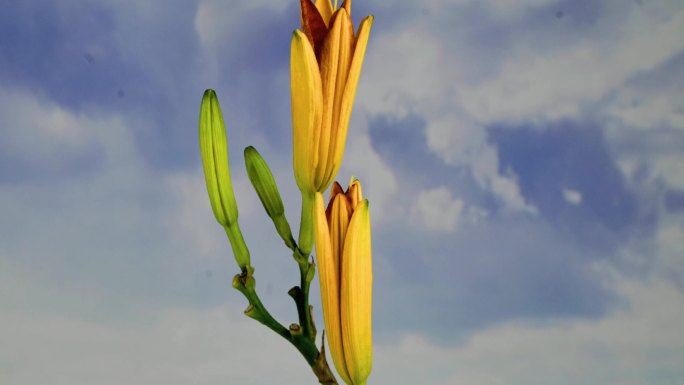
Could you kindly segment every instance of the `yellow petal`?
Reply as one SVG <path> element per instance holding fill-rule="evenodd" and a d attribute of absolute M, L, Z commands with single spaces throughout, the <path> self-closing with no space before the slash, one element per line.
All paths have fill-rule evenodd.
<path fill-rule="evenodd" d="M 341 186 L 338 182 L 334 182 L 330 190 L 330 196 L 329 201 L 332 202 L 336 195 L 339 194 L 344 194 L 344 191 Z"/>
<path fill-rule="evenodd" d="M 345 242 L 342 260 L 341 291 L 340 299 L 341 303 L 342 336 L 346 366 L 353 384 L 364 384 L 372 369 L 372 264 L 370 218 L 367 200 L 360 202 L 352 217 Z"/>
<path fill-rule="evenodd" d="M 319 69 L 313 49 L 307 37 L 303 32 L 296 30 L 293 34 L 291 46 L 291 87 L 293 134 L 293 158 L 295 178 L 300 190 L 311 192 L 316 191 L 313 184 L 314 162 L 313 155 L 315 151 L 314 140 L 314 132 L 320 125 L 322 113 L 322 99 L 321 82 Z"/>
<path fill-rule="evenodd" d="M 345 9 L 350 16 L 351 14 L 351 0 L 344 0 L 341 7 Z"/>
<path fill-rule="evenodd" d="M 344 191 L 341 186 L 337 181 L 335 181 L 332 186 L 330 190 L 330 194 L 329 203 L 326 210 L 326 214 L 328 221 L 328 223 L 330 223 L 331 217 L 331 213 L 334 200 L 337 195 L 340 194 L 344 195 Z"/>
<path fill-rule="evenodd" d="M 358 180 L 353 180 L 348 189 L 346 194 L 351 204 L 352 210 L 355 210 L 359 202 L 361 202 L 363 198 L 361 185 Z"/>
<path fill-rule="evenodd" d="M 333 170 L 331 174 L 336 175 L 341 163 L 344 150 L 344 145 L 356 91 L 359 78 L 373 21 L 373 16 L 368 16 L 362 21 L 360 25 L 352 59 L 341 100 L 341 104 L 339 110 L 339 119 L 336 142 L 334 160 L 340 160 L 335 162 Z"/>
<path fill-rule="evenodd" d="M 316 0 L 315 5 L 319 12 L 322 18 L 325 23 L 326 27 L 328 27 L 333 11 L 332 4 L 330 0 Z"/>
<path fill-rule="evenodd" d="M 341 331 L 339 280 L 339 266 L 333 253 L 322 194 L 316 192 L 314 208 L 314 227 L 316 254 L 319 272 L 319 279 L 321 290 L 321 296 L 325 327 L 326 328 L 331 355 L 338 373 L 346 383 L 350 383 L 346 368 Z"/>
<path fill-rule="evenodd" d="M 340 264 L 340 257 L 342 256 L 345 239 L 350 219 L 352 213 L 348 198 L 343 194 L 338 194 L 331 203 L 331 210 L 328 220 L 332 250 L 335 257 L 335 262 L 338 267 Z"/>
<path fill-rule="evenodd" d="M 331 136 L 329 146 L 327 153 L 326 168 L 324 174 L 324 180 L 333 180 L 339 168 L 335 166 L 342 163 L 343 150 L 338 152 L 339 147 L 344 148 L 346 140 L 347 127 L 340 126 L 340 113 L 345 89 L 351 64 L 354 44 L 354 34 L 352 22 L 345 8 L 341 8 L 336 12 L 335 23 L 339 25 L 340 32 L 339 37 L 339 43 L 337 49 L 337 72 L 334 81 L 334 86 L 332 96 L 333 100 L 331 113 L 332 117 L 330 128 Z"/>
<path fill-rule="evenodd" d="M 320 66 L 321 76 L 323 105 L 322 124 L 320 130 L 314 138 L 318 146 L 318 152 L 315 159 L 316 165 L 315 183 L 318 191 L 324 191 L 333 178 L 326 179 L 326 172 L 330 149 L 331 137 L 335 134 L 332 132 L 334 128 L 333 124 L 336 81 L 339 73 L 339 59 L 342 34 L 342 20 L 340 13 L 336 12 L 333 18 L 331 26 L 323 43 Z"/>

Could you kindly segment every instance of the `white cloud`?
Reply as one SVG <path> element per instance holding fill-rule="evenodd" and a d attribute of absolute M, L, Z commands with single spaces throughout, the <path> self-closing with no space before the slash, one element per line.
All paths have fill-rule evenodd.
<path fill-rule="evenodd" d="M 623 109 L 603 110 L 603 101 L 620 93 L 624 84 L 639 74 L 659 68 L 684 50 L 684 13 L 676 1 L 629 3 L 609 0 L 598 5 L 597 21 L 587 28 L 570 28 L 567 23 L 578 23 L 581 10 L 570 7 L 565 18 L 554 23 L 546 23 L 533 14 L 553 2 L 540 0 L 526 2 L 492 1 L 481 3 L 486 14 L 474 21 L 458 19 L 458 14 L 466 14 L 473 2 L 428 1 L 418 5 L 406 2 L 405 7 L 415 7 L 415 17 L 391 25 L 389 30 L 376 30 L 371 40 L 358 99 L 371 113 L 390 114 L 396 117 L 417 114 L 426 120 L 426 135 L 430 148 L 449 164 L 471 166 L 480 186 L 492 192 L 511 210 L 535 211 L 525 203 L 514 176 L 499 168 L 497 150 L 487 139 L 484 127 L 496 123 L 532 124 L 565 118 L 580 119 L 588 114 L 599 119 L 611 116 L 625 117 L 634 112 Z M 649 103 L 651 121 L 663 120 L 680 125 L 679 91 L 674 95 L 664 95 Z M 501 33 L 510 27 L 510 43 L 503 47 L 477 44 L 470 36 L 488 31 Z M 676 166 L 679 158 L 670 161 L 663 159 L 663 173 L 678 173 Z M 451 33 L 444 33 L 441 24 L 434 22 L 442 18 L 453 20 Z M 426 9 L 428 17 L 421 17 L 420 9 Z M 646 119 L 646 112 L 637 119 Z M 517 27 L 524 22 L 527 28 Z"/>
<path fill-rule="evenodd" d="M 0 338 L 5 346 L 13 347 L 0 351 L 0 374 L 5 382 L 15 385 L 47 383 L 58 385 L 142 383 L 148 385 L 237 383 L 254 384 L 270 383 L 295 384 L 315 382 L 305 362 L 289 344 L 256 322 L 243 316 L 239 305 L 222 308 L 201 309 L 177 308 L 141 310 L 126 322 L 95 322 L 76 317 L 33 310 L 29 312 L 5 310 L 0 318 Z M 375 344 L 372 383 L 419 383 L 429 385 L 465 384 L 480 385 L 503 384 L 508 385 L 565 384 L 608 385 L 659 385 L 678 383 L 682 380 L 681 363 L 684 359 L 684 337 L 681 333 L 681 320 L 684 315 L 684 294 L 671 284 L 661 281 L 645 284 L 621 280 L 620 291 L 629 304 L 601 319 L 552 322 L 548 324 L 508 323 L 475 333 L 461 346 L 437 345 L 417 335 L 404 336 L 395 341 Z"/>
<path fill-rule="evenodd" d="M 658 258 L 660 262 L 657 267 L 658 273 L 663 276 L 674 278 L 680 282 L 684 283 L 684 253 L 684 218 L 680 215 L 663 215 L 662 221 L 657 232 L 656 236 L 658 247 Z"/>
<path fill-rule="evenodd" d="M 525 202 L 515 176 L 511 172 L 503 173 L 499 172 L 499 158 L 497 149 L 487 142 L 485 127 L 469 121 L 455 114 L 448 114 L 440 119 L 429 123 L 426 128 L 426 134 L 428 145 L 448 164 L 457 166 L 465 164 L 469 165 L 476 181 L 484 190 L 492 192 L 502 202 L 505 209 L 513 211 L 524 211 L 530 213 L 536 213 L 535 208 Z"/>
<path fill-rule="evenodd" d="M 520 210 L 531 211 L 520 194 L 520 190 L 514 177 L 499 173 L 497 151 L 487 140 L 486 133 L 482 124 L 473 120 L 471 116 L 460 107 L 457 90 L 467 81 L 468 60 L 451 49 L 445 50 L 446 46 L 461 46 L 463 41 L 446 41 L 437 35 L 427 19 L 411 20 L 411 26 L 400 24 L 401 28 L 374 35 L 368 52 L 357 103 L 362 105 L 372 114 L 388 114 L 399 118 L 415 113 L 426 120 L 425 134 L 429 147 L 448 164 L 470 166 L 480 186 L 500 198 L 507 208 L 514 211 Z"/>
<path fill-rule="evenodd" d="M 662 127 L 670 127 L 684 131 L 684 106 L 683 93 L 681 87 L 684 79 L 672 79 L 668 84 L 653 90 L 641 85 L 630 85 L 622 88 L 614 100 L 609 106 L 607 111 L 610 117 L 618 119 L 621 123 L 637 129 L 646 130 Z"/>
<path fill-rule="evenodd" d="M 5 347 L 13 347 L 0 351 L 0 375 L 5 383 L 16 385 L 48 383 L 58 385 L 137 383 L 149 385 L 162 384 L 202 384 L 231 383 L 254 384 L 269 383 L 298 384 L 315 381 L 306 362 L 287 342 L 258 323 L 244 316 L 241 309 L 234 307 L 204 310 L 177 308 L 155 311 L 144 311 L 134 317 L 144 322 L 118 323 L 95 323 L 64 315 L 4 313 L 0 320 L 0 337 Z"/>
<path fill-rule="evenodd" d="M 184 172 L 174 173 L 163 177 L 161 182 L 165 185 L 170 198 L 174 203 L 174 209 L 170 214 L 173 225 L 169 229 L 176 241 L 193 245 L 197 257 L 223 258 L 226 251 L 226 238 L 223 230 L 214 219 L 206 189 L 204 175 L 200 169 L 192 173 Z M 261 214 L 262 207 L 249 181 L 245 179 L 243 173 L 231 176 L 239 211 L 239 224 L 244 225 L 255 216 Z"/>
<path fill-rule="evenodd" d="M 446 187 L 441 187 L 431 190 L 421 191 L 418 196 L 412 211 L 412 219 L 429 229 L 444 232 L 451 232 L 455 230 L 459 223 L 463 214 L 464 202 L 460 199 L 452 197 L 451 191 Z"/>
<path fill-rule="evenodd" d="M 436 113 L 443 111 L 444 102 L 441 98 L 449 93 L 453 85 L 453 80 L 459 75 L 459 62 L 445 61 L 445 53 L 442 48 L 442 43 L 433 37 L 427 25 L 419 23 L 403 24 L 397 30 L 379 29 L 376 22 L 365 58 L 362 76 L 360 80 L 356 104 L 361 105 L 372 113 L 389 114 L 400 118 L 411 112 Z"/>
<path fill-rule="evenodd" d="M 367 129 L 367 125 L 364 120 L 359 119 L 357 112 L 350 125 L 350 132 L 348 137 L 342 166 L 336 179 L 346 188 L 348 178 L 352 176 L 361 181 L 364 191 L 364 195 L 370 200 L 373 222 L 378 223 L 385 220 L 390 220 L 398 215 L 405 214 L 397 212 L 397 207 L 393 204 L 394 200 L 393 196 L 397 191 L 398 186 L 397 177 L 394 172 L 373 149 Z"/>
<path fill-rule="evenodd" d="M 392 344 L 377 347 L 374 381 L 381 383 L 465 384 L 478 385 L 531 385 L 540 384 L 576 385 L 674 384 L 684 380 L 681 365 L 684 360 L 684 337 L 681 332 L 681 320 L 684 315 L 684 294 L 673 285 L 663 282 L 647 284 L 625 281 L 620 284 L 620 291 L 629 301 L 629 306 L 615 311 L 607 317 L 596 320 L 577 320 L 540 325 L 520 323 L 510 323 L 473 334 L 466 345 L 459 347 L 437 346 L 418 336 L 408 336 Z"/>
<path fill-rule="evenodd" d="M 645 72 L 622 87 L 611 97 L 606 99 L 605 104 L 607 119 L 607 138 L 622 170 L 627 175 L 634 175 L 647 165 L 652 178 L 664 181 L 669 185 L 679 189 L 684 189 L 684 170 L 680 166 L 684 160 L 684 154 L 681 149 L 684 138 L 684 80 L 679 59 L 675 59 L 657 71 Z"/>
<path fill-rule="evenodd" d="M 133 301 L 147 302 L 152 297 L 172 294 L 159 292 L 161 282 L 182 276 L 186 277 L 175 289 L 184 295 L 196 285 L 187 276 L 210 269 L 219 261 L 230 263 L 230 253 L 225 236 L 211 214 L 199 168 L 192 173 L 167 175 L 149 166 L 140 154 L 131 130 L 119 116 L 92 109 L 84 109 L 77 114 L 48 101 L 19 90 L 0 89 L 0 125 L 18 163 L 32 163 L 27 181 L 0 183 L 0 210 L 3 214 L 0 223 L 0 259 L 5 271 L 32 269 L 32 279 L 70 290 L 86 290 L 89 294 L 118 298 L 139 290 Z M 62 175 L 51 175 L 54 164 L 58 164 L 62 158 L 80 154 L 96 153 L 96 160 L 86 172 L 81 172 L 78 165 L 68 164 L 61 169 Z M 236 188 L 248 218 L 252 205 L 243 179 L 236 178 Z"/>
<path fill-rule="evenodd" d="M 504 62 L 499 73 L 485 82 L 469 86 L 460 87 L 462 105 L 469 115 L 480 122 L 511 121 L 527 121 L 539 119 L 556 119 L 576 116 L 584 109 L 597 102 L 638 73 L 656 68 L 680 53 L 684 47 L 684 37 L 680 32 L 684 27 L 684 12 L 675 12 L 665 17 L 633 5 L 626 10 L 618 12 L 625 4 L 617 3 L 608 8 L 616 10 L 617 19 L 610 11 L 601 16 L 599 21 L 605 27 L 547 51 L 524 52 L 526 47 L 509 47 L 513 51 L 518 51 L 518 55 L 513 55 Z"/>
<path fill-rule="evenodd" d="M 106 146 L 106 144 L 128 141 L 128 133 L 121 119 L 112 116 L 102 119 L 96 119 L 86 114 L 74 114 L 55 104 L 34 96 L 23 90 L 15 90 L 0 88 L 0 121 L 3 126 L 3 139 L 0 143 L 0 150 L 3 154 L 20 163 L 34 168 L 53 169 L 69 159 L 78 159 L 79 156 L 91 154 L 103 160 L 106 165 L 124 167 L 129 166 L 137 157 L 130 146 Z"/>
<path fill-rule="evenodd" d="M 562 191 L 563 197 L 567 203 L 574 205 L 578 205 L 582 203 L 583 197 L 581 192 L 572 189 L 566 188 L 565 187 Z"/>
<path fill-rule="evenodd" d="M 95 148 L 103 157 L 92 172 L 52 182 L 0 183 L 0 292 L 0 340 L 5 348 L 0 354 L 0 379 L 7 384 L 101 384 L 144 383 L 213 384 L 227 378 L 240 383 L 279 382 L 298 384 L 312 378 L 303 359 L 282 340 L 242 314 L 243 302 L 227 281 L 234 270 L 226 237 L 213 219 L 200 170 L 165 174 L 149 167 L 141 157 L 130 130 L 117 115 L 85 109 L 79 114 L 20 90 L 0 89 L 0 122 L 6 142 L 22 160 L 41 159 L 37 167 L 44 167 L 70 152 L 87 152 Z M 202 310 L 168 306 L 207 292 L 212 285 L 229 299 L 240 300 L 241 305 L 224 310 Z M 269 301 L 270 290 L 285 293 L 293 282 L 281 277 L 286 263 L 295 278 L 297 270 L 288 258 L 279 258 L 257 274 L 265 283 L 263 301 Z M 241 218 L 249 225 L 259 204 L 245 177 L 235 178 L 236 194 L 241 205 Z M 275 365 L 271 372 L 262 372 L 262 359 Z M 211 301 L 201 297 L 191 302 L 199 308 Z M 215 268 L 216 280 L 204 275 Z M 291 305 L 284 293 L 279 301 Z M 254 248 L 262 252 L 261 243 Z"/>

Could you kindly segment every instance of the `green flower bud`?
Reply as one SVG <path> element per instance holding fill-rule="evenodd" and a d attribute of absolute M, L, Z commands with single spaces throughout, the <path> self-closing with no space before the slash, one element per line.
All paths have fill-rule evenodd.
<path fill-rule="evenodd" d="M 283 203 L 273 176 L 266 162 L 254 147 L 250 146 L 245 148 L 244 153 L 246 167 L 248 176 L 260 200 L 268 215 L 272 220 L 278 233 L 288 247 L 292 249 L 295 247 L 294 239 L 292 236 L 290 227 L 284 215 L 284 210 Z"/>
<path fill-rule="evenodd" d="M 224 229 L 229 239 L 234 256 L 238 264 L 243 271 L 250 265 L 250 254 L 240 230 L 239 226 L 237 222 L 229 226 L 224 226 Z"/>
<path fill-rule="evenodd" d="M 207 189 L 211 206 L 216 219 L 224 228 L 230 242 L 236 260 L 241 269 L 245 270 L 250 264 L 250 258 L 249 251 L 244 241 L 237 221 L 238 217 L 238 210 L 234 195 L 230 174 L 228 159 L 228 150 L 225 127 L 218 99 L 214 91 L 209 89 L 204 92 L 200 110 L 199 127 L 199 137 L 200 149 Z"/>
<path fill-rule="evenodd" d="M 237 221 L 238 211 L 234 196 L 230 174 L 228 159 L 228 151 L 225 127 L 218 99 L 214 91 L 209 89 L 204 92 L 200 110 L 199 127 L 199 139 L 201 156 L 204 170 L 206 185 L 212 209 L 218 222 L 226 228 Z"/>

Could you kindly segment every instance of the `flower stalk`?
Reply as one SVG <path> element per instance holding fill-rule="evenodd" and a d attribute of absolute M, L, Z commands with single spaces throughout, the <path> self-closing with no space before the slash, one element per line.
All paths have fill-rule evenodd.
<path fill-rule="evenodd" d="M 225 126 L 217 96 L 213 90 L 205 91 L 200 109 L 199 130 L 200 150 L 209 200 L 216 220 L 224 228 L 240 271 L 233 279 L 232 284 L 250 303 L 244 313 L 287 340 L 302 354 L 320 383 L 336 385 L 337 381 L 327 361 L 325 351 L 325 336 L 328 335 L 330 351 L 339 376 L 349 385 L 365 385 L 371 370 L 372 347 L 371 324 L 371 299 L 372 285 L 370 219 L 367 200 L 363 199 L 360 182 L 353 180 L 346 192 L 336 183 L 332 186 L 330 202 L 326 210 L 322 196 L 337 175 L 342 161 L 353 103 L 373 20 L 372 16 L 364 17 L 355 33 L 351 18 L 351 0 L 345 0 L 338 6 L 338 0 L 300 0 L 301 28 L 292 33 L 290 62 L 293 138 L 293 171 L 302 199 L 300 227 L 296 242 L 286 217 L 283 203 L 274 177 L 265 160 L 253 146 L 245 147 L 244 156 L 247 175 L 280 238 L 291 251 L 300 273 L 299 284 L 288 291 L 297 306 L 298 322 L 286 327 L 269 313 L 258 295 L 249 251 L 238 223 L 238 211 L 231 180 Z M 310 254 L 315 246 L 318 266 L 325 328 L 322 334 L 320 351 L 316 344 L 317 331 L 313 318 L 313 307 L 309 302 L 310 286 L 316 271 L 316 265 Z"/>

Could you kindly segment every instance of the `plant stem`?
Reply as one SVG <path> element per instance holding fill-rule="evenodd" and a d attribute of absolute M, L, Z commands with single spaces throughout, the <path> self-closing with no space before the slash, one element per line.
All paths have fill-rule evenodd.
<path fill-rule="evenodd" d="M 319 352 L 315 342 L 315 329 L 311 320 L 311 315 L 308 310 L 302 319 L 310 321 L 310 331 L 293 323 L 288 330 L 282 324 L 272 317 L 261 301 L 256 291 L 256 282 L 253 276 L 254 268 L 248 265 L 243 272 L 235 276 L 233 280 L 233 287 L 242 293 L 249 302 L 245 314 L 261 323 L 290 342 L 303 356 L 321 384 L 338 385 L 326 361 L 324 349 Z M 299 288 L 297 295 L 290 294 L 295 299 L 298 309 L 308 308 L 308 288 L 310 273 L 302 273 L 303 285 L 306 289 L 306 294 L 298 287 L 293 288 L 290 293 Z"/>
<path fill-rule="evenodd" d="M 297 249 L 293 256 L 299 267 L 300 273 L 300 285 L 292 288 L 288 293 L 295 301 L 297 308 L 299 321 L 303 328 L 303 335 L 314 341 L 316 336 L 316 329 L 312 319 L 311 310 L 309 303 L 309 291 L 311 282 L 315 273 L 315 266 L 313 262 L 309 262 L 306 256 L 303 255 L 301 251 Z"/>

